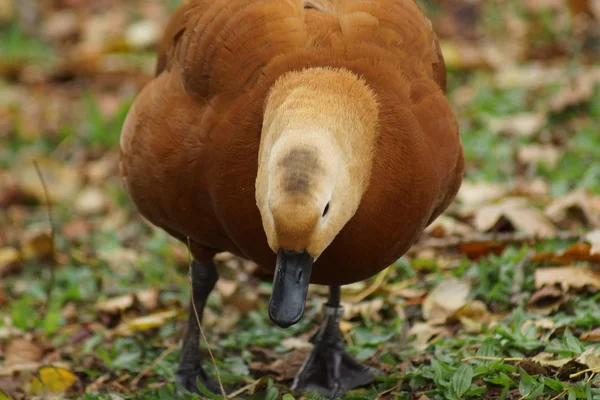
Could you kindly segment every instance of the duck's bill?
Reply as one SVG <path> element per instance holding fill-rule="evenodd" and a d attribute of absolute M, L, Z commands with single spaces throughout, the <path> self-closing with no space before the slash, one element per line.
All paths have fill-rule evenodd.
<path fill-rule="evenodd" d="M 283 328 L 286 328 L 295 324 L 300 320 L 304 312 L 305 303 L 314 259 L 308 252 L 295 252 L 284 250 L 279 250 L 277 256 L 277 262 L 273 285 L 273 290 L 269 305 L 269 317 L 275 324 Z"/>

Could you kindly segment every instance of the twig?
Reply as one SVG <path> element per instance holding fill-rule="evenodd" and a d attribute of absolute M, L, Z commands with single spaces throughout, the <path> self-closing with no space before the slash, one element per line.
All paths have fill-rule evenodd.
<path fill-rule="evenodd" d="M 549 400 L 556 400 L 563 396 L 564 395 L 568 392 L 568 389 L 565 389 L 556 396 Z M 526 395 L 525 397 L 527 397 Z"/>
<path fill-rule="evenodd" d="M 135 389 L 140 380 L 153 368 L 160 362 L 170 354 L 173 350 L 177 348 L 177 344 L 172 344 L 164 350 L 154 361 L 137 375 L 132 381 L 132 388 Z"/>
<path fill-rule="evenodd" d="M 482 234 L 463 237 L 452 237 L 441 239 L 431 238 L 419 243 L 415 244 L 410 251 L 411 252 L 429 248 L 438 249 L 443 249 L 455 247 L 466 244 L 493 242 L 511 244 L 517 244 L 527 242 L 533 242 L 553 240 L 585 240 L 585 235 L 580 233 L 567 231 L 561 231 L 553 235 L 547 236 L 543 236 L 521 232 L 499 233 Z"/>
<path fill-rule="evenodd" d="M 36 159 L 32 162 L 42 186 L 47 207 L 47 213 L 50 229 L 50 248 L 51 254 L 50 265 L 50 277 L 46 292 L 46 303 L 42 318 L 46 318 L 50 308 L 52 300 L 53 291 L 55 283 L 55 273 L 54 268 L 56 260 L 55 253 L 55 227 L 53 219 L 53 210 L 51 201 L 46 183 Z"/>
<path fill-rule="evenodd" d="M 573 374 L 570 374 L 569 377 L 571 379 L 584 374 L 588 372 L 592 372 L 594 374 L 600 372 L 600 367 L 595 367 L 593 368 L 589 368 L 578 372 Z"/>
<path fill-rule="evenodd" d="M 194 296 L 192 270 L 191 241 L 189 237 L 187 237 L 188 248 L 189 264 L 190 295 L 191 299 L 192 307 L 202 338 L 206 346 L 217 376 L 217 378 L 223 398 L 226 399 L 228 398 L 221 380 L 220 373 L 213 355 L 208 342 L 204 333 L 196 306 Z"/>
<path fill-rule="evenodd" d="M 499 357 L 479 356 L 472 356 L 465 358 L 461 359 L 461 363 L 462 362 L 473 360 L 479 360 L 500 361 L 520 361 L 524 360 L 524 358 L 516 357 L 508 358 L 510 357 Z"/>
<path fill-rule="evenodd" d="M 244 393 L 249 390 L 258 385 L 262 379 L 261 377 L 253 382 L 245 386 L 234 392 L 232 392 L 229 396 L 230 400 Z"/>
<path fill-rule="evenodd" d="M 376 400 L 377 399 L 381 399 L 383 395 L 387 394 L 399 388 L 400 385 L 396 385 L 382 392 L 378 393 Z"/>

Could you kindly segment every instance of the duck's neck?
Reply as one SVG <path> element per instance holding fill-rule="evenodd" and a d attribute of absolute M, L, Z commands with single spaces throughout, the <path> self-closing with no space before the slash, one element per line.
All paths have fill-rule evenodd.
<path fill-rule="evenodd" d="M 336 170 L 336 184 L 352 184 L 362 194 L 366 188 L 370 176 L 377 133 L 378 107 L 374 94 L 365 82 L 346 69 L 311 68 L 300 71 L 287 73 L 278 80 L 272 88 L 267 101 L 265 109 L 259 155 L 259 169 L 267 167 L 274 173 L 281 170 L 280 165 L 294 158 L 296 162 L 289 162 L 288 167 L 294 169 L 297 174 L 309 177 L 313 174 Z M 298 185 L 289 184 L 290 191 L 298 193 Z M 303 155 L 291 158 L 290 154 Z"/>

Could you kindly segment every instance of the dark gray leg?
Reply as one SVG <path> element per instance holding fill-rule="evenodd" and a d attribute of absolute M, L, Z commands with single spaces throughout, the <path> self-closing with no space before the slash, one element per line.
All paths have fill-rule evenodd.
<path fill-rule="evenodd" d="M 340 305 L 340 286 L 330 286 L 329 301 L 323 308 L 325 316 L 320 328 L 310 341 L 315 345 L 312 351 L 305 361 L 295 378 L 292 389 L 298 389 L 317 392 L 330 398 L 336 398 L 348 391 L 372 382 L 375 375 L 383 374 L 376 369 L 359 363 L 346 352 L 344 342 L 339 327 L 340 318 L 343 314 L 343 309 Z"/>
<path fill-rule="evenodd" d="M 191 279 L 192 283 L 193 303 L 190 299 L 190 306 L 187 329 L 184 337 L 180 361 L 177 373 L 177 381 L 187 390 L 194 393 L 198 393 L 196 379 L 198 379 L 210 390 L 215 393 L 220 393 L 219 385 L 206 373 L 202 367 L 202 360 L 199 348 L 199 342 L 200 332 L 198 321 L 202 321 L 203 313 L 207 298 L 214 287 L 218 279 L 218 274 L 216 266 L 212 261 L 203 265 L 193 259 L 191 267 Z M 198 315 L 198 319 L 197 318 L 194 311 L 194 304 Z"/>

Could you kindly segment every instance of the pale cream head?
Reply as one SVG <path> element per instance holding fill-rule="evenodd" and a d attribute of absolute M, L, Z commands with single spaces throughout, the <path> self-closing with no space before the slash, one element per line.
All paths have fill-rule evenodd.
<path fill-rule="evenodd" d="M 259 165 L 256 183 L 256 199 L 269 245 L 276 254 L 281 249 L 299 252 L 306 251 L 316 260 L 356 212 L 369 181 L 377 133 L 378 109 L 374 93 L 369 89 L 365 82 L 346 69 L 311 68 L 301 71 L 288 73 L 281 77 L 272 88 L 266 105 L 259 154 Z"/>

